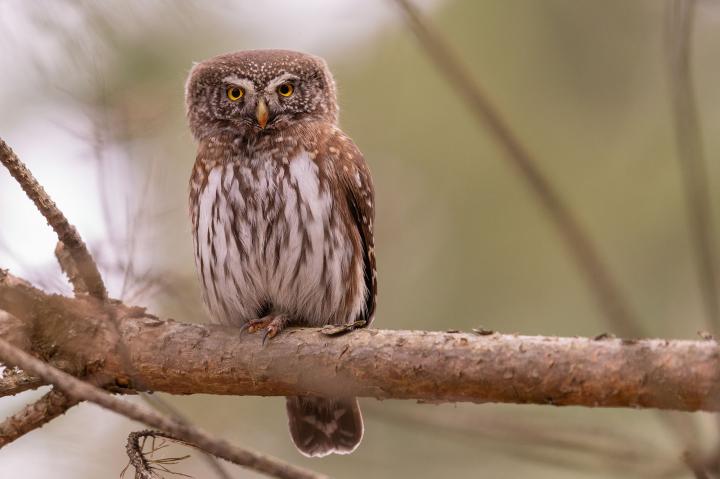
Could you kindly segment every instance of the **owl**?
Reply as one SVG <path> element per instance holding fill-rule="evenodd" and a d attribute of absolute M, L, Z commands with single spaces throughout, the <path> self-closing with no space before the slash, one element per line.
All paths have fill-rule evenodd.
<path fill-rule="evenodd" d="M 339 129 L 335 82 L 324 60 L 308 54 L 281 50 L 251 50 L 221 55 L 194 65 L 186 85 L 187 122 L 199 148 L 190 181 L 190 207 L 196 264 L 204 300 L 214 321 L 237 326 L 250 332 L 263 331 L 263 343 L 287 326 L 346 325 L 362 319 L 369 325 L 374 317 L 377 286 L 373 236 L 374 192 L 372 180 L 365 160 L 353 141 Z M 359 444 L 363 435 L 363 421 L 356 398 L 288 397 L 286 403 L 291 438 L 301 453 L 310 456 L 351 453 Z"/>

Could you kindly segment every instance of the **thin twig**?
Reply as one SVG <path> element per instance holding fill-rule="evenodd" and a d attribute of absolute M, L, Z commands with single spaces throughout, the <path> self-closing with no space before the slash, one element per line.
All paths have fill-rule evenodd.
<path fill-rule="evenodd" d="M 87 400 L 107 409 L 158 429 L 169 432 L 178 439 L 194 445 L 216 456 L 237 464 L 274 477 L 289 479 L 316 479 L 326 477 L 318 473 L 286 463 L 279 459 L 247 449 L 234 446 L 224 440 L 215 438 L 206 432 L 186 423 L 180 423 L 169 417 L 160 414 L 144 406 L 119 399 L 96 387 L 84 382 L 37 359 L 0 338 L 0 357 L 5 361 L 32 372 L 49 383 L 53 384 L 74 400 Z"/>
<path fill-rule="evenodd" d="M 460 96 L 464 98 L 471 111 L 488 129 L 507 154 L 507 158 L 518 171 L 555 225 L 566 244 L 573 258 L 595 295 L 597 303 L 616 333 L 628 337 L 644 337 L 642 329 L 623 292 L 610 273 L 594 245 L 566 203 L 541 170 L 537 161 L 525 147 L 496 108 L 492 105 L 487 96 L 460 59 L 441 36 L 423 17 L 409 0 L 393 0 L 401 9 L 410 28 L 421 44 L 425 53 L 435 64 L 439 73 L 444 74 Z"/>
<path fill-rule="evenodd" d="M 69 398 L 61 392 L 54 389 L 49 392 L 33 403 L 26 406 L 19 412 L 7 418 L 0 423 L 0 448 L 1 448 L 29 432 L 39 428 L 64 413 L 79 402 L 78 400 Z"/>
<path fill-rule="evenodd" d="M 129 465 L 133 466 L 136 472 L 135 479 L 154 479 L 159 477 L 154 471 L 158 469 L 163 472 L 190 478 L 192 476 L 169 470 L 167 466 L 177 464 L 181 461 L 188 458 L 189 455 L 178 457 L 168 457 L 156 459 L 147 459 L 146 454 L 152 455 L 167 446 L 163 441 L 156 447 L 155 438 L 161 438 L 176 442 L 189 447 L 196 447 L 184 441 L 179 440 L 170 434 L 159 431 L 151 430 L 142 430 L 144 431 L 131 432 L 128 436 L 126 447 L 127 454 L 129 458 Z M 152 438 L 151 445 L 151 450 L 147 454 L 144 450 L 145 445 L 148 438 Z"/>
<path fill-rule="evenodd" d="M 689 225 L 693 242 L 696 266 L 707 324 L 716 335 L 720 332 L 720 285 L 717 269 L 719 256 L 713 230 L 711 197 L 702 138 L 702 129 L 695 96 L 691 64 L 692 40 L 696 0 L 670 0 L 667 7 L 667 43 L 666 47 L 676 139 L 677 154 L 683 180 L 683 189 L 685 194 Z"/>
<path fill-rule="evenodd" d="M 94 261 L 85 244 L 75 228 L 67 219 L 27 168 L 7 144 L 0 137 L 0 161 L 9 171 L 48 222 L 71 255 L 86 286 L 91 295 L 102 300 L 107 299 L 107 292 L 101 276 Z"/>
<path fill-rule="evenodd" d="M 167 439 L 185 446 L 190 447 L 206 452 L 194 445 L 165 432 L 153 430 L 145 430 L 130 433 L 127 440 L 126 449 L 130 464 L 136 469 L 136 479 L 153 479 L 157 477 L 153 470 L 159 469 L 164 472 L 187 477 L 191 477 L 184 474 L 169 470 L 167 466 L 176 464 L 189 457 L 189 455 L 178 457 L 167 457 L 156 459 L 148 459 L 145 454 L 153 454 L 168 445 L 163 442 L 156 446 L 155 439 L 160 438 Z M 149 453 L 144 452 L 145 443 L 148 438 L 152 438 L 151 449 Z"/>

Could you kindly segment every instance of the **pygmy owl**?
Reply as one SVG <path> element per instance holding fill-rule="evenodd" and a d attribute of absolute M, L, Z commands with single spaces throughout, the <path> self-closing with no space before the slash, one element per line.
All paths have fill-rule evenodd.
<path fill-rule="evenodd" d="M 187 118 L 199 147 L 190 182 L 190 206 L 196 264 L 205 302 L 214 321 L 241 326 L 251 332 L 264 330 L 264 338 L 271 338 L 288 325 L 307 326 L 342 325 L 361 320 L 371 323 L 375 312 L 376 280 L 373 231 L 374 193 L 369 170 L 357 146 L 338 128 L 338 108 L 334 80 L 323 59 L 299 52 L 277 50 L 255 50 L 220 55 L 193 66 L 186 85 Z M 364 435 L 362 419 L 356 398 L 288 397 L 287 406 L 291 436 L 299 451 L 310 456 L 351 453 Z"/>

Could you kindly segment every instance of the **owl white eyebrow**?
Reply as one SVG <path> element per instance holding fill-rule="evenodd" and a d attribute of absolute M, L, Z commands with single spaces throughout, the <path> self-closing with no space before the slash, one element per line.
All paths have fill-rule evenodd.
<path fill-rule="evenodd" d="M 242 78 L 234 75 L 230 75 L 223 78 L 224 82 L 239 86 L 243 88 L 246 93 L 254 93 L 255 89 L 254 83 L 250 80 L 246 78 Z"/>
<path fill-rule="evenodd" d="M 281 84 L 290 80 L 299 80 L 300 78 L 293 74 L 289 73 L 285 73 L 275 78 L 269 82 L 265 89 L 266 93 L 274 90 Z"/>

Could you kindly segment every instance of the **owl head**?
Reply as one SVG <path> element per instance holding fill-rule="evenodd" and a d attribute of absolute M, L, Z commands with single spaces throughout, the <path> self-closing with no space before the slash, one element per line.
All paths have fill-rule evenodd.
<path fill-rule="evenodd" d="M 313 55 L 288 50 L 249 50 L 217 56 L 197 64 L 191 70 L 186 85 L 186 103 L 188 120 L 192 132 L 197 140 L 221 133 L 230 133 L 242 136 L 265 135 L 280 131 L 299 123 L 316 121 L 336 123 L 338 112 L 334 81 L 325 61 Z"/>

